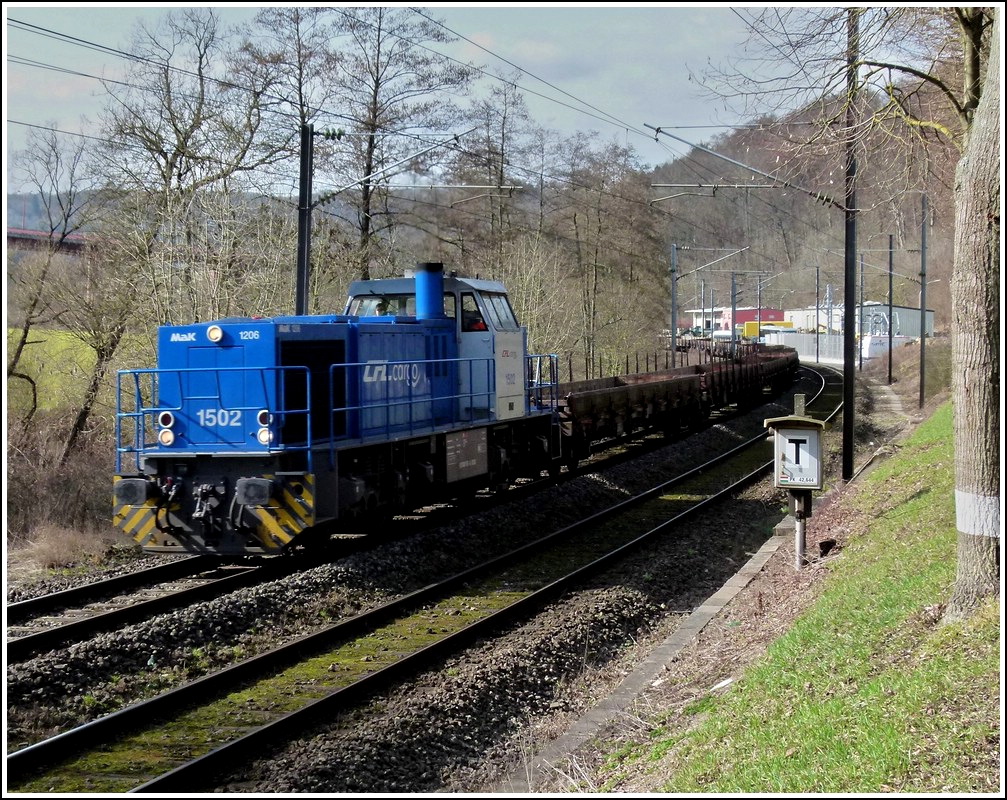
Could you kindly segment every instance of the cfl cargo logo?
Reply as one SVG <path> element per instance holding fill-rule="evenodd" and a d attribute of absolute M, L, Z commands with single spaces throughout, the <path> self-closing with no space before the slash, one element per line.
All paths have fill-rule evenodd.
<path fill-rule="evenodd" d="M 385 362 L 369 362 L 364 366 L 363 383 L 401 383 L 409 386 L 415 390 L 425 378 L 425 371 L 420 364 L 389 364 Z"/>
<path fill-rule="evenodd" d="M 170 339 L 171 342 L 196 342 L 196 335 L 194 332 L 184 333 L 180 333 L 176 332 L 171 334 Z"/>

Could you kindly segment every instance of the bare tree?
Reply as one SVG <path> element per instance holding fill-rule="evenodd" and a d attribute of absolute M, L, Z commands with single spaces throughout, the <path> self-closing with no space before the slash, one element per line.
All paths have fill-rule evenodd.
<path fill-rule="evenodd" d="M 280 120 L 287 126 L 288 136 L 296 135 L 301 125 L 312 123 L 333 112 L 328 106 L 336 100 L 331 81 L 339 62 L 338 54 L 331 46 L 330 30 L 326 20 L 330 12 L 323 7 L 276 6 L 262 9 L 256 16 L 253 24 L 243 32 L 245 39 L 240 51 L 255 63 L 272 68 L 275 76 L 270 92 L 282 101 L 281 110 L 290 109 Z"/>
<path fill-rule="evenodd" d="M 85 145 L 82 139 L 70 144 L 53 132 L 33 130 L 29 133 L 26 150 L 15 156 L 16 167 L 40 199 L 47 221 L 46 237 L 35 257 L 21 260 L 12 277 L 18 296 L 21 320 L 20 329 L 9 353 L 6 377 L 24 381 L 31 389 L 32 401 L 22 420 L 26 426 L 37 409 L 37 388 L 34 378 L 19 368 L 25 347 L 30 343 L 31 332 L 36 326 L 57 322 L 62 309 L 52 295 L 49 277 L 54 264 L 62 257 L 70 235 L 79 231 L 87 222 L 87 199 L 88 178 L 84 167 Z"/>
<path fill-rule="evenodd" d="M 220 28 L 217 16 L 208 9 L 188 9 L 167 14 L 155 29 L 139 28 L 130 50 L 136 61 L 125 84 L 105 84 L 111 98 L 103 116 L 106 137 L 95 164 L 111 202 L 122 203 L 149 243 L 133 249 L 133 255 L 146 257 L 144 272 L 158 323 L 173 318 L 199 319 L 221 305 L 221 298 L 206 291 L 219 286 L 220 266 L 234 264 L 241 240 L 223 225 L 245 214 L 240 207 L 250 205 L 249 191 L 257 172 L 289 157 L 296 128 L 264 124 L 268 116 L 284 102 L 269 92 L 278 78 L 277 65 L 228 50 L 231 40 Z M 137 198 L 143 198 L 146 212 L 139 220 Z M 221 214 L 221 202 L 229 205 L 228 212 Z"/>
<path fill-rule="evenodd" d="M 342 180 L 355 188 L 345 196 L 352 197 L 353 224 L 358 236 L 357 266 L 360 278 L 370 278 L 372 263 L 377 263 L 381 238 L 389 234 L 393 221 L 387 193 L 387 172 L 426 148 L 431 141 L 419 135 L 433 133 L 444 136 L 453 120 L 451 96 L 464 92 L 471 78 L 471 71 L 437 55 L 427 46 L 452 40 L 441 26 L 407 8 L 377 7 L 343 7 L 334 10 L 333 32 L 341 39 L 340 66 L 332 80 L 341 110 L 351 117 L 341 152 L 345 155 Z M 422 171 L 424 164 L 418 156 L 411 168 Z"/>
<path fill-rule="evenodd" d="M 58 295 L 66 310 L 62 316 L 62 322 L 72 335 L 88 347 L 95 357 L 81 403 L 64 438 L 59 464 L 67 462 L 80 436 L 85 432 L 107 376 L 117 354 L 135 307 L 135 298 L 128 283 L 124 286 L 110 288 L 109 277 L 113 273 L 104 269 L 104 263 L 94 269 L 74 270 L 58 283 Z"/>
<path fill-rule="evenodd" d="M 613 364 L 629 351 L 642 347 L 648 350 L 666 324 L 669 287 L 667 280 L 667 245 L 655 227 L 661 218 L 652 212 L 647 201 L 647 187 L 634 151 L 614 142 L 597 147 L 590 137 L 580 136 L 566 142 L 567 163 L 561 186 L 555 187 L 551 197 L 550 234 L 560 238 L 570 255 L 570 290 L 580 297 L 579 317 L 575 326 L 588 373 L 596 363 Z"/>
<path fill-rule="evenodd" d="M 279 6 L 261 9 L 252 24 L 244 29 L 241 55 L 276 73 L 271 92 L 280 99 L 270 123 L 278 129 L 276 139 L 290 138 L 292 160 L 286 172 L 295 177 L 285 194 L 296 199 L 300 187 L 295 183 L 300 157 L 300 130 L 307 125 L 315 126 L 315 138 L 311 146 L 315 174 L 331 169 L 334 155 L 332 141 L 341 138 L 341 128 L 349 119 L 342 109 L 333 79 L 341 62 L 331 30 L 331 8 Z M 310 275 L 311 285 L 308 295 L 309 309 L 330 308 L 336 299 L 344 300 L 350 266 L 344 243 L 351 231 L 323 209 L 314 213 Z M 286 244 L 288 263 L 281 268 L 292 277 L 296 273 L 296 226 L 291 229 L 293 236 Z"/>
<path fill-rule="evenodd" d="M 495 275 L 507 286 L 510 301 L 521 324 L 527 327 L 529 352 L 550 352 L 566 355 L 575 349 L 578 330 L 568 322 L 576 317 L 576 300 L 566 289 L 569 276 L 564 251 L 543 236 L 525 234 L 517 238 Z"/>
<path fill-rule="evenodd" d="M 515 83 L 517 76 L 512 76 L 500 85 L 491 88 L 489 95 L 476 101 L 469 112 L 469 118 L 478 128 L 459 151 L 459 156 L 451 172 L 461 181 L 488 188 L 465 192 L 457 201 L 468 203 L 467 211 L 474 205 L 481 209 L 478 225 L 472 226 L 472 235 L 483 242 L 483 271 L 491 274 L 504 262 L 507 240 L 513 241 L 516 233 L 512 225 L 512 216 L 521 207 L 508 185 L 520 185 L 522 181 L 510 176 L 519 174 L 528 146 L 528 135 L 533 128 L 523 97 Z"/>
<path fill-rule="evenodd" d="M 534 192 L 524 191 L 524 176 L 531 174 L 526 165 L 531 144 L 537 131 L 528 114 L 523 97 L 514 82 L 515 77 L 501 79 L 503 86 L 492 87 L 487 95 L 476 99 L 465 116 L 465 127 L 474 126 L 474 130 L 448 152 L 443 166 L 438 166 L 430 178 L 443 185 L 418 193 L 409 193 L 411 216 L 404 221 L 426 234 L 419 243 L 431 252 L 444 252 L 444 258 L 466 274 L 499 277 L 502 269 L 511 259 L 510 251 L 529 230 L 530 202 Z"/>
<path fill-rule="evenodd" d="M 961 148 L 964 144 L 981 92 L 981 57 L 984 35 L 991 23 L 990 10 L 979 7 L 960 7 L 951 9 L 882 9 L 883 28 L 890 28 L 896 35 L 887 35 L 887 48 L 907 56 L 904 60 L 864 58 L 859 61 L 866 69 L 863 78 L 868 84 L 874 81 L 887 101 L 875 114 L 879 119 L 889 113 L 911 129 L 937 131 Z M 945 123 L 945 114 L 935 111 L 926 94 L 926 87 L 937 90 L 952 111 L 957 123 L 957 131 Z M 956 90 L 953 84 L 958 73 L 962 75 L 961 90 Z"/>

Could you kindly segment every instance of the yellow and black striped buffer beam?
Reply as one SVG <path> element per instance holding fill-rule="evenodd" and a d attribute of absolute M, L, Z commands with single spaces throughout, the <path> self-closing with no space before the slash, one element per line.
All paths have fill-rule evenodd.
<path fill-rule="evenodd" d="M 130 495 L 113 489 L 113 514 L 112 519 L 114 526 L 128 535 L 141 546 L 147 545 L 153 535 L 157 533 L 158 515 L 174 515 L 181 510 L 181 503 L 174 501 L 167 507 L 159 507 L 157 498 L 147 498 L 140 502 L 129 502 L 122 497 Z M 113 483 L 114 487 L 122 480 L 123 476 L 115 475 Z M 162 525 L 166 522 L 162 518 Z M 133 481 L 137 479 L 126 479 Z"/>
<path fill-rule="evenodd" d="M 310 473 L 301 474 L 263 475 L 274 481 L 276 487 L 267 503 L 259 505 L 245 505 L 245 511 L 257 519 L 256 534 L 267 551 L 284 550 L 297 535 L 315 524 L 315 484 L 314 475 Z"/>
<path fill-rule="evenodd" d="M 273 482 L 273 489 L 267 501 L 261 504 L 249 504 L 240 506 L 243 512 L 242 524 L 249 527 L 265 552 L 279 552 L 286 548 L 296 536 L 315 524 L 315 479 L 312 473 L 290 473 L 279 475 L 266 475 L 260 476 Z M 184 510 L 185 494 L 165 506 L 158 497 L 147 497 L 144 480 L 116 475 L 114 479 L 112 523 L 142 547 L 156 547 L 171 544 L 177 546 L 182 544 L 173 534 L 183 535 L 201 541 L 202 536 L 198 526 L 194 529 Z M 228 514 L 228 523 L 233 522 Z"/>

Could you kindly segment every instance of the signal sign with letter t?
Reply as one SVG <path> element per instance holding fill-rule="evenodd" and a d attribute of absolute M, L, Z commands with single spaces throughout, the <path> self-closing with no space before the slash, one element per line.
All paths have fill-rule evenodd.
<path fill-rule="evenodd" d="M 820 433 L 816 428 L 782 428 L 775 431 L 775 453 L 774 464 L 776 485 L 781 488 L 804 489 L 822 489 Z"/>

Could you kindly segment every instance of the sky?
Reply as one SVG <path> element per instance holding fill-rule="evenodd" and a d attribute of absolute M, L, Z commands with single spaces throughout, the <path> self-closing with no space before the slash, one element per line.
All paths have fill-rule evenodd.
<path fill-rule="evenodd" d="M 744 21 L 756 10 L 713 4 L 561 4 L 507 3 L 472 4 L 436 3 L 422 6 L 459 37 L 448 52 L 452 57 L 484 66 L 490 72 L 523 70 L 518 83 L 526 91 L 526 102 L 534 122 L 565 135 L 596 130 L 604 139 L 632 145 L 644 163 L 654 165 L 672 160 L 689 146 L 662 136 L 656 141 L 650 126 L 664 128 L 691 143 L 702 143 L 738 120 L 701 94 L 688 71 L 702 70 L 708 61 L 723 65 L 749 35 Z M 103 4 L 5 3 L 5 176 L 14 177 L 7 169 L 7 154 L 23 149 L 29 126 L 51 126 L 71 134 L 93 131 L 82 119 L 96 120 L 103 101 L 101 84 L 93 76 L 113 77 L 124 69 L 126 61 L 94 46 L 124 49 L 137 22 L 154 22 L 174 6 L 168 2 L 155 7 Z M 226 24 L 248 21 L 259 7 L 251 4 L 212 5 Z"/>

